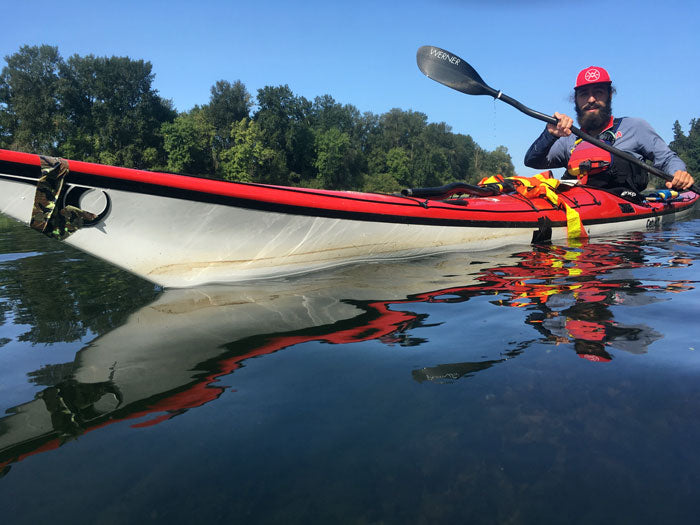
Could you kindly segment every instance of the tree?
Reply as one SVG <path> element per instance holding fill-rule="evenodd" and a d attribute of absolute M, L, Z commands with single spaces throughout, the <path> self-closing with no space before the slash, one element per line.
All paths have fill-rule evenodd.
<path fill-rule="evenodd" d="M 371 177 L 367 178 L 364 187 L 365 191 L 382 192 L 389 193 L 398 191 L 404 187 L 408 186 L 407 182 L 410 177 L 410 163 L 408 155 L 404 149 L 400 147 L 390 149 L 383 157 L 384 163 L 384 170 L 376 173 Z"/>
<path fill-rule="evenodd" d="M 478 182 L 479 178 L 474 169 L 473 161 L 475 151 L 478 147 L 474 141 L 469 135 L 453 134 L 451 138 L 452 145 L 450 149 L 450 154 L 449 159 L 452 175 L 456 180 L 460 180 L 474 184 Z"/>
<path fill-rule="evenodd" d="M 403 148 L 397 147 L 389 150 L 386 157 L 387 173 L 399 184 L 407 184 L 410 173 L 410 165 L 409 156 Z"/>
<path fill-rule="evenodd" d="M 490 152 L 478 146 L 469 136 L 454 133 L 446 123 L 428 123 L 427 114 L 394 108 L 385 114 L 362 113 L 353 105 L 339 103 L 330 95 L 317 96 L 312 102 L 294 94 L 288 85 L 264 87 L 257 92 L 257 109 L 251 118 L 252 98 L 241 81 L 218 80 L 211 88 L 209 103 L 179 114 L 152 87 L 154 77 L 151 63 L 126 57 L 73 56 L 64 62 L 55 46 L 26 47 L 6 58 L 8 63 L 0 75 L 0 146 L 108 164 L 215 176 L 235 180 L 318 187 L 394 191 L 400 188 L 443 184 L 457 179 L 476 183 L 484 174 L 513 174 L 512 162 L 504 146 Z M 679 149 L 691 155 L 697 130 L 694 123 L 687 138 L 678 124 L 676 131 Z"/>
<path fill-rule="evenodd" d="M 275 151 L 264 145 L 263 131 L 257 123 L 245 117 L 238 122 L 232 124 L 230 134 L 230 147 L 221 153 L 222 170 L 224 179 L 233 181 L 252 182 L 266 182 L 271 183 L 276 182 L 273 175 L 280 172 L 279 166 L 280 158 Z"/>
<path fill-rule="evenodd" d="M 215 133 L 213 125 L 209 122 L 201 108 L 195 107 L 190 112 L 179 115 L 173 122 L 167 122 L 162 125 L 162 132 L 164 139 L 164 148 L 167 154 L 167 169 L 177 173 L 200 174 L 214 174 L 214 164 L 212 154 L 212 145 Z"/>
<path fill-rule="evenodd" d="M 231 129 L 234 124 L 248 117 L 252 106 L 252 98 L 242 82 L 238 80 L 233 83 L 223 80 L 219 80 L 211 88 L 210 102 L 203 109 L 207 120 L 211 125 L 214 131 L 211 147 L 214 170 L 219 171 L 220 154 L 232 145 L 231 140 Z"/>
<path fill-rule="evenodd" d="M 669 144 L 670 148 L 676 152 L 686 164 L 689 172 L 697 178 L 700 173 L 700 118 L 690 120 L 690 127 L 687 137 L 684 133 L 678 121 L 674 122 L 674 140 Z"/>
<path fill-rule="evenodd" d="M 152 87 L 153 77 L 151 63 L 124 57 L 102 57 L 73 55 L 61 68 L 61 91 L 62 111 L 67 121 L 66 137 L 61 149 L 74 158 L 129 167 L 148 168 L 165 162 L 161 130 L 162 124 L 173 120 L 176 114 L 170 101 L 163 100 Z"/>
<path fill-rule="evenodd" d="M 356 131 L 357 124 L 360 118 L 360 113 L 358 109 L 351 105 L 343 105 L 337 102 L 329 94 L 314 98 L 310 113 L 311 124 L 315 129 L 328 130 L 331 128 L 336 128 L 342 132 L 346 133 L 352 138 Z"/>
<path fill-rule="evenodd" d="M 229 133 L 232 124 L 236 123 L 249 116 L 250 110 L 252 106 L 252 99 L 245 86 L 239 79 L 232 84 L 228 81 L 222 80 L 218 80 L 210 90 L 211 94 L 209 104 L 204 108 L 210 121 L 213 125 L 217 133 L 227 140 L 230 138 Z"/>
<path fill-rule="evenodd" d="M 508 177 L 514 175 L 514 169 L 511 158 L 506 147 L 504 146 L 499 146 L 491 152 L 485 152 L 480 168 L 481 176 L 484 177 L 499 174 Z"/>
<path fill-rule="evenodd" d="M 24 46 L 15 54 L 5 57 L 7 64 L 0 74 L 0 143 L 2 147 L 44 154 L 53 154 L 57 152 L 62 121 L 58 96 L 59 70 L 63 63 L 57 47 L 43 45 L 41 46 Z"/>
<path fill-rule="evenodd" d="M 318 132 L 316 139 L 316 159 L 314 166 L 318 170 L 317 181 L 320 187 L 330 189 L 353 189 L 359 187 L 360 175 L 357 152 L 353 147 L 349 133 L 340 131 L 336 126 L 324 131 Z"/>
<path fill-rule="evenodd" d="M 381 137 L 380 142 L 383 148 L 387 151 L 394 147 L 403 147 L 409 152 L 409 156 L 411 156 L 421 134 L 427 125 L 427 115 L 419 112 L 410 111 L 405 111 L 395 108 L 380 116 L 379 123 Z"/>
<path fill-rule="evenodd" d="M 426 124 L 421 131 L 415 142 L 414 153 L 413 186 L 438 186 L 457 179 L 457 175 L 452 173 L 449 158 L 452 154 L 453 143 L 451 129 L 448 125 L 443 122 Z"/>
<path fill-rule="evenodd" d="M 425 143 L 415 152 L 414 157 L 412 179 L 408 186 L 418 187 L 425 186 L 438 186 L 446 183 L 454 179 L 451 174 L 448 159 L 445 150 L 441 148 L 432 148 L 429 143 Z"/>
<path fill-rule="evenodd" d="M 267 86 L 258 90 L 257 100 L 259 108 L 253 118 L 260 126 L 263 131 L 267 146 L 284 154 L 289 182 L 296 184 L 313 181 L 316 174 L 313 163 L 315 156 L 314 148 L 315 144 L 315 138 L 310 122 L 311 103 L 303 97 L 295 96 L 288 85 L 275 87 Z"/>

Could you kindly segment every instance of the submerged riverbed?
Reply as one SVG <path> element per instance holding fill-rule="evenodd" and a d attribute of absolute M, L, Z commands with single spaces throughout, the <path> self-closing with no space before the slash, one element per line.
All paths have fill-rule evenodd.
<path fill-rule="evenodd" d="M 524 246 L 471 255 L 464 253 L 354 266 L 293 278 L 184 290 L 163 290 L 0 216 L 0 501 L 5 523 L 125 523 L 129 522 L 330 523 L 689 523 L 700 513 L 697 489 L 700 484 L 700 369 L 698 265 L 700 261 L 700 214 L 653 231 L 600 239 L 577 246 Z"/>

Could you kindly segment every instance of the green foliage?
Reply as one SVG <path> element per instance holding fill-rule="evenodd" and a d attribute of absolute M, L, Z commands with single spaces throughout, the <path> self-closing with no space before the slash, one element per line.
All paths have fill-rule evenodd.
<path fill-rule="evenodd" d="M 406 186 L 402 181 L 410 180 L 410 173 L 411 171 L 409 157 L 405 149 L 401 147 L 393 147 L 386 154 L 376 157 L 383 159 L 383 164 L 374 164 L 375 170 L 373 176 L 367 178 L 363 189 L 366 191 L 375 192 L 390 193 L 399 191 Z M 385 172 L 376 168 L 381 165 L 385 166 Z"/>
<path fill-rule="evenodd" d="M 259 108 L 253 117 L 263 131 L 267 146 L 279 152 L 283 153 L 289 182 L 294 183 L 313 180 L 316 174 L 313 168 L 315 139 L 309 120 L 311 109 L 311 103 L 303 97 L 298 97 L 294 95 L 288 85 L 275 87 L 267 86 L 258 90 L 257 100 Z"/>
<path fill-rule="evenodd" d="M 360 117 L 360 113 L 358 109 L 351 105 L 343 105 L 337 102 L 329 95 L 324 95 L 315 98 L 310 111 L 310 119 L 314 128 L 324 130 L 335 128 L 352 136 L 356 134 L 357 123 Z"/>
<path fill-rule="evenodd" d="M 408 154 L 404 148 L 398 147 L 394 147 L 387 152 L 386 159 L 387 173 L 399 184 L 403 181 L 408 181 L 410 178 L 410 163 Z"/>
<path fill-rule="evenodd" d="M 480 160 L 488 154 L 480 149 L 469 136 L 452 133 L 451 128 L 445 123 L 427 123 L 427 115 L 417 112 L 394 109 L 378 118 L 376 133 L 372 133 L 369 167 L 369 176 L 366 180 L 365 189 L 375 191 L 378 187 L 383 191 L 393 191 L 402 187 L 438 186 L 456 180 L 475 182 L 481 179 Z M 378 175 L 383 183 L 378 185 L 372 182 Z M 512 163 L 509 162 L 508 168 L 512 174 Z M 492 161 L 494 167 L 498 164 Z"/>
<path fill-rule="evenodd" d="M 480 169 L 483 176 L 487 176 L 496 173 L 506 176 L 506 177 L 514 175 L 514 171 L 508 150 L 505 146 L 498 146 L 493 152 L 485 152 Z"/>
<path fill-rule="evenodd" d="M 367 177 L 362 188 L 363 191 L 367 192 L 390 193 L 394 193 L 399 191 L 404 187 L 389 173 L 378 173 L 371 177 Z"/>
<path fill-rule="evenodd" d="M 5 58 L 7 63 L 0 74 L 0 144 L 4 147 L 46 154 L 52 154 L 57 151 L 62 117 L 58 98 L 59 88 L 59 69 L 63 62 L 57 47 L 43 45 L 39 47 L 24 46 L 16 53 Z"/>
<path fill-rule="evenodd" d="M 255 122 L 247 118 L 243 119 L 232 124 L 230 135 L 230 147 L 222 152 L 221 156 L 222 164 L 223 178 L 230 181 L 253 182 L 273 182 L 266 175 L 279 169 L 275 164 L 279 160 L 274 150 L 264 145 L 264 136 L 261 127 Z"/>
<path fill-rule="evenodd" d="M 241 81 L 218 80 L 211 88 L 209 103 L 178 114 L 152 87 L 153 76 L 151 63 L 124 57 L 73 56 L 64 62 L 55 46 L 24 47 L 9 57 L 0 77 L 0 146 L 102 163 L 219 177 L 230 180 L 341 189 L 393 192 L 405 187 L 434 186 L 457 180 L 477 182 L 481 177 L 494 174 L 513 175 L 513 165 L 505 146 L 490 152 L 479 147 L 469 136 L 453 133 L 446 123 L 429 123 L 426 114 L 394 108 L 381 115 L 360 112 L 356 107 L 335 101 L 329 94 L 310 100 L 294 94 L 289 86 L 266 86 L 258 90 L 253 114 L 253 99 Z"/>
<path fill-rule="evenodd" d="M 198 107 L 187 113 L 180 114 L 173 122 L 165 122 L 161 128 L 164 139 L 164 148 L 167 154 L 167 170 L 178 173 L 199 174 L 212 173 L 214 165 L 212 154 L 212 146 L 215 134 L 215 128 L 206 117 L 206 113 Z"/>
<path fill-rule="evenodd" d="M 208 147 L 211 153 L 214 171 L 218 175 L 222 175 L 220 164 L 221 153 L 232 146 L 231 128 L 234 124 L 248 117 L 252 104 L 252 98 L 241 81 L 237 81 L 232 84 L 224 80 L 219 80 L 210 90 L 211 94 L 209 103 L 203 109 L 205 119 L 213 129 L 212 140 Z"/>
<path fill-rule="evenodd" d="M 125 57 L 72 56 L 65 62 L 55 46 L 23 46 L 18 52 L 5 58 L 7 63 L 0 75 L 0 140 L 3 147 L 130 167 L 152 167 L 165 164 L 165 154 L 160 130 L 163 122 L 174 120 L 176 114 L 169 101 L 163 100 L 151 86 L 154 77 L 150 63 Z"/>
<path fill-rule="evenodd" d="M 317 134 L 315 143 L 316 147 L 316 159 L 313 166 L 318 170 L 317 179 L 319 187 L 330 189 L 338 189 L 358 187 L 358 183 L 361 177 L 359 169 L 358 155 L 353 146 L 350 135 L 346 132 L 341 131 L 335 126 Z"/>
<path fill-rule="evenodd" d="M 248 92 L 243 83 L 239 80 L 233 83 L 223 80 L 218 80 L 215 85 L 211 87 L 211 95 L 209 104 L 204 108 L 208 119 L 214 127 L 217 134 L 220 135 L 222 140 L 227 141 L 229 137 L 230 126 L 235 123 L 243 119 L 248 117 L 252 104 L 251 96 Z"/>
<path fill-rule="evenodd" d="M 674 139 L 669 145 L 681 158 L 686 164 L 689 172 L 697 179 L 698 174 L 700 174 L 700 118 L 690 120 L 690 127 L 687 137 L 684 133 L 678 121 L 674 122 Z"/>
<path fill-rule="evenodd" d="M 146 162 L 145 150 L 163 151 L 163 140 L 160 132 L 163 123 L 173 120 L 176 115 L 169 101 L 162 100 L 151 86 L 154 77 L 150 63 L 125 57 L 102 57 L 73 55 L 61 68 L 61 109 L 66 121 L 66 136 L 61 148 L 73 158 L 103 163 L 142 168 L 153 167 Z M 163 154 L 161 161 L 166 161 Z"/>

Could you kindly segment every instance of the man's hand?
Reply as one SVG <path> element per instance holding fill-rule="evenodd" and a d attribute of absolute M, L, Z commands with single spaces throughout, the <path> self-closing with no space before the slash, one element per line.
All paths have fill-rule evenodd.
<path fill-rule="evenodd" d="M 566 115 L 555 112 L 553 116 L 559 121 L 556 125 L 552 124 L 547 124 L 546 128 L 548 132 L 556 137 L 563 137 L 571 135 L 571 129 L 570 129 L 573 124 L 573 119 Z"/>
<path fill-rule="evenodd" d="M 673 180 L 666 182 L 666 186 L 668 189 L 685 190 L 689 188 L 693 185 L 694 181 L 693 177 L 686 171 L 678 170 L 673 174 Z"/>

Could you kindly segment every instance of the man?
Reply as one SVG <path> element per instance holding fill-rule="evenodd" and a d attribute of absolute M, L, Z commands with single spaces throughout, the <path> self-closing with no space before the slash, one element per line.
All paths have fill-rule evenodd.
<path fill-rule="evenodd" d="M 581 71 L 577 77 L 573 96 L 578 123 L 582 130 L 640 159 L 652 161 L 655 167 L 673 176 L 673 180 L 665 183 L 668 189 L 684 190 L 690 187 L 694 181 L 682 160 L 672 151 L 646 121 L 636 118 L 613 118 L 611 103 L 615 91 L 608 73 L 604 68 L 592 66 Z M 585 184 L 610 190 L 619 194 L 630 194 L 629 190 L 639 193 L 645 189 L 648 179 L 647 172 L 635 165 L 575 137 L 570 130 L 574 120 L 565 114 L 554 113 L 557 124 L 547 124 L 546 128 L 529 149 L 525 157 L 525 165 L 536 169 L 567 168 L 567 174 L 562 178 L 579 178 Z"/>

